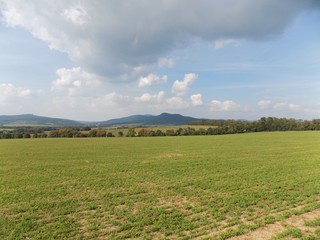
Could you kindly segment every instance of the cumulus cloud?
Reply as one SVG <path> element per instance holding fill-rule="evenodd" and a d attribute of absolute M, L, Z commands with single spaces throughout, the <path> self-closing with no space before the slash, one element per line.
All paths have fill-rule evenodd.
<path fill-rule="evenodd" d="M 194 43 L 195 39 L 212 42 L 217 41 L 215 46 L 219 47 L 228 44 L 228 40 L 222 42 L 218 39 L 250 39 L 257 40 L 266 39 L 281 33 L 288 27 L 298 14 L 308 9 L 318 8 L 317 0 L 294 1 L 290 0 L 251 0 L 235 1 L 205 0 L 201 1 L 187 0 L 168 0 L 148 1 L 140 0 L 124 1 L 103 1 L 97 0 L 85 1 L 71 0 L 67 1 L 61 0 L 36 0 L 32 1 L 12 0 L 0 0 L 0 6 L 3 22 L 12 27 L 22 27 L 31 33 L 35 37 L 47 43 L 51 48 L 68 54 L 75 64 L 90 72 L 101 75 L 114 76 L 132 72 L 133 68 L 142 65 L 156 63 L 160 57 L 167 55 L 174 50 L 188 46 Z M 173 66 L 170 61 L 161 61 L 160 65 Z"/>
<path fill-rule="evenodd" d="M 159 92 L 159 93 L 152 95 L 148 93 L 145 93 L 143 94 L 139 97 L 135 97 L 135 102 L 140 103 L 160 103 L 162 102 L 165 95 L 166 94 L 162 91 Z"/>
<path fill-rule="evenodd" d="M 96 98 L 93 102 L 93 104 L 95 104 L 99 106 L 101 105 L 104 106 L 118 106 L 123 104 L 127 104 L 130 100 L 130 97 L 128 96 L 122 95 L 115 92 L 114 92 L 107 94 L 100 98 Z"/>
<path fill-rule="evenodd" d="M 177 97 L 173 97 L 165 100 L 166 106 L 169 109 L 184 109 L 189 107 L 189 103 L 182 99 L 183 98 Z"/>
<path fill-rule="evenodd" d="M 262 109 L 266 109 L 271 107 L 272 102 L 269 100 L 260 100 L 258 103 L 259 108 Z"/>
<path fill-rule="evenodd" d="M 122 73 L 119 78 L 114 79 L 116 80 L 127 81 L 132 79 L 136 79 L 138 75 L 140 75 L 144 73 L 144 72 L 148 70 L 148 67 L 144 65 L 142 65 L 134 67 L 130 70 L 132 71 L 124 72 Z"/>
<path fill-rule="evenodd" d="M 301 108 L 301 106 L 296 104 L 281 102 L 282 103 L 278 103 L 274 104 L 273 108 L 276 110 L 284 110 L 299 111 Z"/>
<path fill-rule="evenodd" d="M 194 94 L 196 95 L 192 95 L 190 98 L 193 106 L 199 106 L 203 105 L 202 96 L 201 94 Z"/>
<path fill-rule="evenodd" d="M 236 102 L 230 100 L 222 101 L 216 100 L 212 100 L 210 104 L 211 111 L 230 111 L 238 109 L 240 106 L 239 104 L 235 103 Z"/>
<path fill-rule="evenodd" d="M 301 106 L 297 104 L 290 103 L 284 102 L 272 103 L 272 101 L 268 100 L 262 100 L 258 102 L 258 105 L 260 109 L 272 109 L 280 111 L 284 110 L 297 111 L 301 110 Z"/>
<path fill-rule="evenodd" d="M 55 81 L 52 82 L 52 85 L 51 90 L 56 91 L 67 90 L 69 93 L 69 95 L 75 95 L 78 93 L 88 92 L 88 90 L 96 87 L 101 84 L 102 80 L 102 78 L 94 74 L 86 72 L 79 67 L 75 68 L 68 69 L 64 68 L 61 68 L 56 71 L 56 73 L 58 77 Z"/>
<path fill-rule="evenodd" d="M 62 14 L 66 19 L 71 21 L 73 23 L 78 25 L 82 25 L 85 24 L 86 20 L 87 19 L 85 19 L 87 15 L 86 10 L 80 6 L 78 7 L 72 7 L 68 9 L 64 10 L 64 11 Z"/>
<path fill-rule="evenodd" d="M 1 83 L 0 86 L 0 93 L 1 91 L 0 98 L 0 104 L 4 104 L 10 101 L 16 101 L 16 100 L 25 98 L 31 95 L 31 90 L 26 88 L 17 87 L 10 83 Z"/>
<path fill-rule="evenodd" d="M 172 93 L 176 94 L 178 96 L 183 96 L 188 91 L 189 87 L 189 85 L 195 81 L 197 79 L 197 75 L 193 73 L 188 73 L 190 74 L 185 74 L 184 79 L 183 81 L 176 80 L 173 85 L 172 88 Z"/>
<path fill-rule="evenodd" d="M 168 79 L 169 78 L 165 75 L 164 75 L 161 77 L 155 74 L 150 73 L 150 74 L 145 77 L 141 77 L 138 84 L 140 88 L 147 87 L 148 87 L 162 83 L 166 83 Z"/>

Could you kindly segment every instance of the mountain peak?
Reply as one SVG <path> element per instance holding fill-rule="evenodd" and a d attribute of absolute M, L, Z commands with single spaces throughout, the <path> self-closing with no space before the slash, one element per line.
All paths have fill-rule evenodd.
<path fill-rule="evenodd" d="M 161 113 L 161 114 L 157 116 L 178 116 L 185 117 L 179 114 L 175 114 L 164 112 L 165 113 Z"/>
<path fill-rule="evenodd" d="M 115 119 L 99 123 L 99 126 L 125 125 L 145 126 L 166 125 L 186 125 L 191 123 L 192 122 L 200 120 L 202 119 L 200 119 L 189 117 L 183 116 L 179 114 L 172 114 L 164 112 L 159 115 L 155 116 L 151 115 L 135 115 L 127 117 Z"/>

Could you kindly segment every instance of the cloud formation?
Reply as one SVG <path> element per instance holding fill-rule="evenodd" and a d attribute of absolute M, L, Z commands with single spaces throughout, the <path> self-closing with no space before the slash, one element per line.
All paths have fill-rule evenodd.
<path fill-rule="evenodd" d="M 261 40 L 269 38 L 281 33 L 286 29 L 299 13 L 316 6 L 317 0 L 258 0 L 228 0 L 224 1 L 216 0 L 175 0 L 169 1 L 165 0 L 151 1 L 138 0 L 126 1 L 102 1 L 98 0 L 84 1 L 72 0 L 68 1 L 60 0 L 35 0 L 31 1 L 13 0 L 0 0 L 0 8 L 3 22 L 12 27 L 22 27 L 31 33 L 35 37 L 47 43 L 51 48 L 68 54 L 71 60 L 86 71 L 105 76 L 119 76 L 123 74 L 132 72 L 135 67 L 156 63 L 160 58 L 159 66 L 173 66 L 173 62 L 168 58 L 165 62 L 165 57 L 174 50 L 186 47 L 198 40 L 214 42 L 219 46 L 236 42 L 219 42 L 219 39 L 245 39 Z"/>
<path fill-rule="evenodd" d="M 222 101 L 216 100 L 212 100 L 210 104 L 211 110 L 212 111 L 230 111 L 238 109 L 240 107 L 239 104 L 238 104 L 231 100 Z"/>
<path fill-rule="evenodd" d="M 184 109 L 189 107 L 189 103 L 182 99 L 183 98 L 177 97 L 171 97 L 173 98 L 166 99 L 165 104 L 166 102 L 166 108 L 169 109 Z"/>
<path fill-rule="evenodd" d="M 194 82 L 197 78 L 197 75 L 194 73 L 188 73 L 190 74 L 185 74 L 184 79 L 183 81 L 176 80 L 173 85 L 172 88 L 172 93 L 176 94 L 177 96 L 181 96 L 185 95 L 189 88 L 190 84 Z"/>
<path fill-rule="evenodd" d="M 261 109 L 265 109 L 270 108 L 270 107 L 272 103 L 270 100 L 260 100 L 258 103 L 259 108 Z"/>
<path fill-rule="evenodd" d="M 68 95 L 72 96 L 73 95 L 89 93 L 91 94 L 92 93 L 88 90 L 95 88 L 101 84 L 103 80 L 102 79 L 102 78 L 94 74 L 92 74 L 82 70 L 79 66 L 78 68 L 70 68 L 72 69 L 61 68 L 56 71 L 57 76 L 58 74 L 58 79 L 52 82 L 52 85 L 51 90 L 54 91 L 68 91 Z"/>
<path fill-rule="evenodd" d="M 194 94 L 196 95 L 192 95 L 190 98 L 193 106 L 199 106 L 203 105 L 202 96 L 201 94 Z"/>
<path fill-rule="evenodd" d="M 135 97 L 135 102 L 140 103 L 161 103 L 163 100 L 165 93 L 162 91 L 159 92 L 159 93 L 152 95 L 148 93 L 145 93 L 143 94 L 139 97 Z"/>
<path fill-rule="evenodd" d="M 158 75 L 150 73 L 150 74 L 145 77 L 141 77 L 138 84 L 140 88 L 149 87 L 153 85 L 156 85 L 162 83 L 166 83 L 168 79 L 169 78 L 165 75 L 164 75 L 161 77 L 158 76 Z"/>
<path fill-rule="evenodd" d="M 13 99 L 17 100 L 18 99 L 22 99 L 27 97 L 31 95 L 31 90 L 27 88 L 23 88 L 14 86 L 13 84 L 7 83 L 1 83 L 0 86 L 0 93 L 1 91 L 0 98 L 0 104 L 5 104 Z"/>
<path fill-rule="evenodd" d="M 274 104 L 273 108 L 276 110 L 284 110 L 299 111 L 301 108 L 301 106 L 296 104 L 281 102 L 282 103 L 278 103 Z"/>
<path fill-rule="evenodd" d="M 291 103 L 283 102 L 272 103 L 272 101 L 268 100 L 262 100 L 258 102 L 258 105 L 260 109 L 272 109 L 280 111 L 287 110 L 293 111 L 297 111 L 301 110 L 301 106 L 300 105 Z"/>

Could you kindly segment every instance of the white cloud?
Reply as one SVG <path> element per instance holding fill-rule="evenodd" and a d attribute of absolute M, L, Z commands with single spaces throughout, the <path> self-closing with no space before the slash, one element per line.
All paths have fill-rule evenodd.
<path fill-rule="evenodd" d="M 159 58 L 158 61 L 158 66 L 162 68 L 166 67 L 169 68 L 173 68 L 174 64 L 174 60 L 171 58 Z"/>
<path fill-rule="evenodd" d="M 241 44 L 240 43 L 238 40 L 230 39 L 219 39 L 214 41 L 214 47 L 216 50 L 221 49 L 229 45 L 231 45 L 237 47 Z"/>
<path fill-rule="evenodd" d="M 282 103 L 278 103 L 274 104 L 273 108 L 276 110 L 286 110 L 297 111 L 301 110 L 301 106 L 296 104 L 281 102 Z"/>
<path fill-rule="evenodd" d="M 71 21 L 72 23 L 76 24 L 81 25 L 85 24 L 86 20 L 85 19 L 87 15 L 87 11 L 80 6 L 76 6 L 78 7 L 74 7 L 64 10 L 64 12 L 62 14 L 66 19 Z"/>
<path fill-rule="evenodd" d="M 288 110 L 293 111 L 299 111 L 301 110 L 301 106 L 297 104 L 295 104 L 284 102 L 272 103 L 272 101 L 268 100 L 262 100 L 258 102 L 258 104 L 259 108 L 263 110 L 268 109 L 272 109 L 280 111 Z"/>
<path fill-rule="evenodd" d="M 115 92 L 113 92 L 100 96 L 93 97 L 81 96 L 61 96 L 54 98 L 53 104 L 57 107 L 65 106 L 64 112 L 69 106 L 69 109 L 73 109 L 73 111 L 82 112 L 80 111 L 99 113 L 99 112 L 112 111 L 119 107 L 127 106 L 130 104 L 131 100 L 129 96 L 119 94 Z"/>
<path fill-rule="evenodd" d="M 301 106 L 296 104 L 289 104 L 289 109 L 293 111 L 297 111 L 301 110 Z"/>
<path fill-rule="evenodd" d="M 196 95 L 192 95 L 190 98 L 193 106 L 199 106 L 203 105 L 202 96 L 201 94 L 194 94 Z"/>
<path fill-rule="evenodd" d="M 271 107 L 272 102 L 269 100 L 262 100 L 258 102 L 258 105 L 260 109 L 266 109 Z"/>
<path fill-rule="evenodd" d="M 189 103 L 185 101 L 182 98 L 178 97 L 173 97 L 165 100 L 166 106 L 167 108 L 172 109 L 184 109 L 189 107 Z"/>
<path fill-rule="evenodd" d="M 134 67 L 156 63 L 160 57 L 164 56 L 177 49 L 186 47 L 194 42 L 194 39 L 212 42 L 216 41 L 216 47 L 221 47 L 227 44 L 234 44 L 237 39 L 247 39 L 260 40 L 282 33 L 299 14 L 307 9 L 314 9 L 318 0 L 293 1 L 289 0 L 258 0 L 232 1 L 233 5 L 228 1 L 215 1 L 173 0 L 169 2 L 165 0 L 151 1 L 138 0 L 126 1 L 107 1 L 93 0 L 89 1 L 69 0 L 35 0 L 31 1 L 13 0 L 0 0 L 0 9 L 3 20 L 8 26 L 24 28 L 37 38 L 47 43 L 51 48 L 68 54 L 76 65 L 96 74 L 112 77 L 132 72 Z M 166 60 L 159 65 L 172 66 L 171 60 Z"/>
<path fill-rule="evenodd" d="M 140 103 L 161 103 L 163 100 L 165 93 L 162 91 L 159 92 L 159 93 L 152 95 L 148 93 L 145 93 L 143 94 L 139 97 L 135 97 L 135 102 Z"/>
<path fill-rule="evenodd" d="M 197 79 L 197 75 L 194 73 L 188 73 L 190 74 L 185 74 L 184 79 L 183 81 L 176 80 L 173 85 L 172 88 L 172 93 L 176 94 L 178 96 L 183 96 L 188 91 L 189 87 L 189 85 L 195 81 Z"/>
<path fill-rule="evenodd" d="M 0 104 L 5 104 L 9 102 L 10 101 L 17 101 L 20 99 L 26 98 L 27 97 L 31 95 L 31 90 L 26 88 L 17 87 L 10 83 L 1 83 L 0 86 Z"/>
<path fill-rule="evenodd" d="M 21 97 L 26 97 L 31 95 L 31 90 L 29 89 L 21 89 L 23 90 L 19 90 L 18 96 Z"/>
<path fill-rule="evenodd" d="M 138 84 L 140 88 L 147 87 L 148 87 L 162 83 L 166 83 L 168 79 L 169 78 L 165 75 L 164 75 L 161 77 L 155 74 L 150 73 L 150 74 L 145 77 L 141 77 Z"/>
<path fill-rule="evenodd" d="M 131 79 L 135 79 L 138 75 L 140 75 L 147 70 L 147 67 L 145 66 L 135 66 L 137 67 L 133 67 L 131 71 L 122 73 L 119 79 L 122 81 L 127 81 Z"/>
<path fill-rule="evenodd" d="M 93 101 L 94 105 L 95 104 L 106 106 L 118 106 L 123 104 L 127 104 L 130 100 L 130 97 L 125 95 L 117 94 L 116 92 L 112 92 L 112 93 L 107 94 L 101 98 L 98 98 Z"/>
<path fill-rule="evenodd" d="M 58 79 L 52 82 L 52 85 L 51 90 L 54 91 L 64 91 L 64 90 L 68 91 L 70 96 L 79 94 L 84 93 L 89 93 L 89 90 L 95 88 L 101 84 L 103 80 L 102 78 L 94 74 L 86 72 L 79 67 L 75 68 L 68 69 L 64 68 L 61 68 L 56 71 L 57 76 L 58 74 Z"/>
<path fill-rule="evenodd" d="M 211 111 L 230 111 L 239 109 L 240 105 L 236 103 L 235 102 L 230 100 L 222 101 L 216 100 L 212 100 L 210 104 Z"/>

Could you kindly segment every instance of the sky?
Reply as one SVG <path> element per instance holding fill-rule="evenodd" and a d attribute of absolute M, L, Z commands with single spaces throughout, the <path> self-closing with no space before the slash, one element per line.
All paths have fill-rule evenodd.
<path fill-rule="evenodd" d="M 98 121 L 138 114 L 178 113 L 189 116 L 214 119 L 242 119 L 255 120 L 265 116 L 303 119 L 320 119 L 320 0 L 314 0 L 126 0 L 30 0 L 0 0 L 0 115 L 30 114 L 87 121 Z"/>

